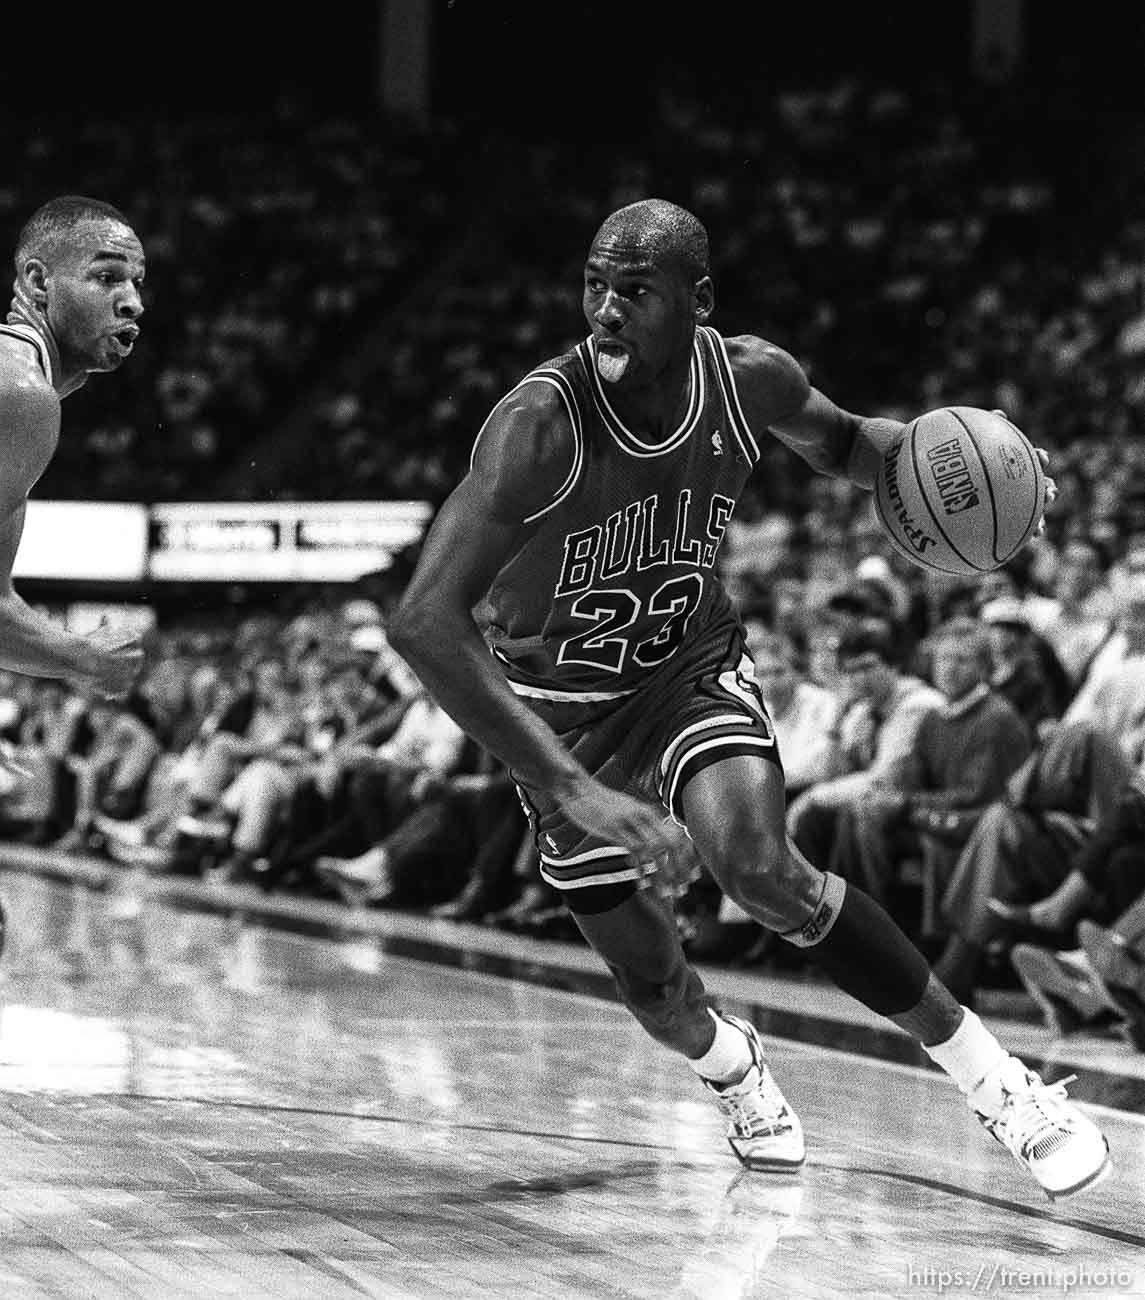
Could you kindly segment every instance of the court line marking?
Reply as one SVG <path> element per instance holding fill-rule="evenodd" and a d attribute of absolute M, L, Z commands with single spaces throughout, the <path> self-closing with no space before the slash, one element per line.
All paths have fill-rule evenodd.
<path fill-rule="evenodd" d="M 531 1137 L 585 1144 L 680 1153 L 680 1147 L 642 1141 L 521 1129 L 512 1127 L 371 1113 L 365 1114 L 321 1108 L 307 1108 L 278 1103 L 117 1092 L 76 1094 L 60 1093 L 47 1094 L 37 1091 L 36 1096 L 74 1096 L 81 1101 L 95 1099 L 195 1106 L 361 1121 L 398 1126 L 436 1127 L 459 1131 L 475 1131 L 518 1137 Z M 1048 1210 L 907 1172 L 812 1160 L 804 1168 L 810 1171 L 821 1169 L 846 1175 L 867 1174 L 924 1187 L 1025 1217 L 1075 1229 L 1081 1232 L 1121 1243 L 1145 1248 L 1145 1236 L 1073 1218 L 1063 1218 Z M 682 1162 L 685 1168 L 727 1169 L 727 1160 L 708 1161 L 689 1158 Z"/>
<path fill-rule="evenodd" d="M 971 1200 L 1030 1218 L 1073 1227 L 1081 1231 L 1130 1245 L 1145 1247 L 1145 1237 L 1128 1231 L 1074 1219 L 1062 1219 L 1039 1207 L 1006 1200 L 988 1193 L 981 1193 L 937 1180 L 904 1172 L 858 1166 L 817 1164 L 818 1168 L 828 1168 L 848 1174 L 858 1173 L 891 1179 L 945 1192 L 965 1200 Z"/>
<path fill-rule="evenodd" d="M 385 950 L 385 936 L 357 935 L 340 938 L 317 934 L 306 934 L 268 924 L 259 927 L 279 939 L 305 946 L 316 944 L 339 949 L 364 940 L 379 950 L 379 972 L 389 962 L 423 967 L 429 966 L 458 980 L 469 981 L 474 977 L 540 993 L 612 1006 L 620 1019 L 615 1029 L 631 1025 L 631 1017 L 617 999 L 588 991 L 560 987 L 541 981 L 522 978 L 510 972 L 487 971 Z M 766 1043 L 805 1054 L 826 1054 L 853 1063 L 858 1059 L 880 1069 L 924 1077 L 942 1078 L 942 1072 L 925 1066 L 887 1060 L 878 1056 L 760 1032 Z M 1145 1125 L 1145 1114 L 1089 1101 L 1079 1101 L 1082 1107 L 1108 1117 Z M 1116 1079 L 1137 1078 L 1087 1063 L 1076 1064 L 1090 1074 Z M 606 970 L 587 963 L 583 971 L 570 972 L 570 978 L 585 977 L 596 980 L 606 979 Z M 895 1033 L 896 1029 L 890 1021 L 885 1025 L 867 1026 L 861 1021 L 843 1021 L 848 1027 L 868 1027 L 877 1033 Z M 528 965 L 528 959 L 508 954 L 478 950 L 478 956 L 488 955 Z M 222 922 L 231 918 L 191 908 L 191 913 L 206 921 Z M 1055 1061 L 1039 1051 L 1039 1061 L 1070 1069 L 1075 1062 Z M 88 882 L 72 880 L 72 886 L 87 889 Z M 49 886 L 65 883 L 50 877 L 46 882 Z M 171 905 L 172 900 L 164 897 L 153 901 Z M 742 997 L 728 994 L 734 1001 L 744 1001 Z M 911 1037 L 898 1031 L 906 1041 Z"/>
<path fill-rule="evenodd" d="M 805 1055 L 826 1055 L 853 1064 L 858 1060 L 881 1070 L 936 1080 L 950 1079 L 941 1070 L 904 1062 L 892 1061 L 870 1054 L 801 1041 L 797 1038 L 785 1038 L 760 1030 L 760 1036 L 767 1045 Z M 612 1006 L 620 1022 L 607 1028 L 622 1029 L 634 1023 L 630 1014 L 619 1001 L 578 990 L 556 987 L 504 974 L 445 966 L 415 958 L 394 955 L 393 960 L 421 965 L 430 965 L 459 979 L 468 980 L 475 976 L 486 981 L 495 981 L 503 986 L 508 983 L 550 995 Z M 1081 1107 L 1120 1120 L 1145 1126 L 1145 1114 L 1089 1101 L 1080 1101 Z M 1086 1064 L 1079 1066 L 1091 1074 L 1113 1079 L 1137 1078 Z M 888 1022 L 874 1032 L 897 1032 L 907 1042 L 912 1037 Z M 1042 1053 L 1040 1059 L 1069 1070 L 1075 1065 L 1070 1061 L 1053 1061 Z M 505 1028 L 505 1023 L 491 1018 L 490 1027 Z M 606 973 L 603 967 L 598 977 L 603 977 Z"/>
<path fill-rule="evenodd" d="M 924 1066 L 917 1066 L 815 1044 L 805 1044 L 796 1039 L 785 1039 L 761 1033 L 761 1037 L 766 1044 L 772 1044 L 785 1049 L 794 1049 L 797 1055 L 828 1055 L 835 1058 L 843 1058 L 853 1065 L 857 1059 L 875 1068 L 896 1073 L 933 1079 L 937 1081 L 945 1080 L 953 1087 L 953 1081 L 940 1070 L 931 1070 Z M 1076 1103 L 1088 1110 L 1100 1112 L 1105 1115 L 1145 1126 L 1145 1114 L 1135 1111 L 1123 1110 L 1096 1102 L 1083 1101 Z M 1070 1062 L 1054 1062 L 1065 1068 L 1069 1068 Z M 1108 1076 L 1118 1078 L 1123 1076 Z"/>

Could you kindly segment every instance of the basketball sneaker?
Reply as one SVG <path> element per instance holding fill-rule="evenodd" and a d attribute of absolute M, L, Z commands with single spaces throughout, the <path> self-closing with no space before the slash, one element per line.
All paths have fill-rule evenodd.
<path fill-rule="evenodd" d="M 782 1172 L 796 1170 L 804 1163 L 805 1147 L 801 1124 L 781 1093 L 764 1061 L 762 1044 L 754 1026 L 732 1015 L 720 1013 L 722 1019 L 742 1032 L 748 1040 L 752 1063 L 740 1082 L 723 1085 L 704 1080 L 705 1087 L 715 1096 L 717 1106 L 728 1121 L 727 1140 L 743 1166 L 753 1170 Z"/>
<path fill-rule="evenodd" d="M 1049 1085 L 1014 1056 L 1008 1056 L 967 1098 L 979 1121 L 1029 1171 L 1051 1200 L 1073 1195 L 1101 1181 L 1112 1168 L 1107 1140 L 1095 1124 L 1067 1099 L 1066 1086 L 1076 1075 Z"/>

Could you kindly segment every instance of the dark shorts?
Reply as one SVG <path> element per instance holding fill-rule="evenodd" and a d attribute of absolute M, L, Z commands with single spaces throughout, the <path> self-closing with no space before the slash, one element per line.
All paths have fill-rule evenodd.
<path fill-rule="evenodd" d="M 528 699 L 528 703 L 554 730 L 584 768 L 606 785 L 661 805 L 683 825 L 682 793 L 689 780 L 712 764 L 734 756 L 751 755 L 781 766 L 776 739 L 737 623 L 723 619 L 682 650 L 646 685 L 619 701 L 590 705 Z M 517 785 L 537 844 L 543 878 L 555 887 L 566 890 L 640 879 L 644 870 L 627 862 L 624 848 L 598 839 L 569 821 L 549 794 Z"/>

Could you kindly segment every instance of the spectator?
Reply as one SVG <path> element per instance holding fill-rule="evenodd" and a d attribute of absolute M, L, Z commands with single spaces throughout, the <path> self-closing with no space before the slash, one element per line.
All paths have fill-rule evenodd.
<path fill-rule="evenodd" d="M 516 885 L 511 873 L 520 843 L 528 828 L 514 783 L 504 769 L 482 753 L 475 765 L 464 756 L 378 844 L 373 882 L 365 891 L 334 882 L 346 898 L 385 906 L 418 907 L 434 905 L 436 914 L 457 920 L 488 916 L 507 902 Z M 319 871 L 328 871 L 329 859 L 319 859 Z"/>
<path fill-rule="evenodd" d="M 204 745 L 189 784 L 189 811 L 178 820 L 176 846 L 177 870 L 196 874 L 209 862 L 219 866 L 231 851 L 238 853 L 246 866 L 266 848 L 287 789 L 280 764 L 304 759 L 304 725 L 281 658 L 268 656 L 258 660 L 252 669 L 250 686 L 239 692 Z"/>
<path fill-rule="evenodd" d="M 829 730 L 831 775 L 806 790 L 789 805 L 788 829 L 795 842 L 812 861 L 830 864 L 830 871 L 853 875 L 859 864 L 846 860 L 854 843 L 848 832 L 848 817 L 879 789 L 901 789 L 912 760 L 923 717 L 941 707 L 944 697 L 921 679 L 899 671 L 893 634 L 877 624 L 855 628 L 841 637 L 836 654 L 842 687 L 842 710 L 838 726 Z"/>
<path fill-rule="evenodd" d="M 1074 855 L 1090 836 L 1095 825 L 1113 813 L 1118 793 L 1133 771 L 1116 740 L 1085 722 L 1059 728 L 1031 754 L 1007 784 L 1006 795 L 985 809 L 960 854 L 942 899 L 942 911 L 951 933 L 934 971 L 963 1003 L 974 998 L 989 941 L 1001 938 L 1006 928 L 990 899 L 1008 903 L 1030 901 L 1052 892 L 1067 875 Z"/>
<path fill-rule="evenodd" d="M 1003 794 L 1007 781 L 1030 752 L 1030 736 L 1016 711 L 988 685 L 991 657 L 988 633 L 976 619 L 958 617 L 934 632 L 929 643 L 932 679 L 946 702 L 922 716 L 910 751 L 896 779 L 879 781 L 853 806 L 848 823 L 855 842 L 849 856 L 869 892 L 888 899 L 901 859 L 921 851 L 927 876 L 944 885 L 976 821 L 988 805 Z"/>
<path fill-rule="evenodd" d="M 1145 892 L 1109 926 L 1104 927 L 1092 920 L 1079 921 L 1078 934 L 1081 950 L 1107 995 L 1120 1013 L 1122 1033 L 1138 1051 L 1145 1051 Z M 1145 835 L 1145 827 L 1138 823 L 1138 837 Z"/>
<path fill-rule="evenodd" d="M 220 808 L 234 819 L 225 857 L 217 863 L 218 873 L 232 881 L 251 880 L 270 885 L 273 879 L 273 866 L 268 855 L 300 785 L 310 779 L 321 785 L 328 758 L 341 738 L 352 734 L 354 744 L 389 728 L 390 714 L 359 659 L 329 666 L 321 656 L 311 652 L 300 657 L 294 707 L 299 725 L 294 735 L 249 761 L 219 800 Z"/>
<path fill-rule="evenodd" d="M 21 728 L 15 761 L 30 774 L 23 784 L 18 802 L 9 808 L 17 819 L 29 823 L 21 837 L 27 844 L 46 845 L 66 837 L 73 823 L 76 811 L 77 785 L 73 761 L 88 754 L 93 739 L 88 701 L 59 682 L 45 681 L 38 685 L 38 703 L 27 715 Z"/>
<path fill-rule="evenodd" d="M 831 692 L 809 680 L 799 661 L 799 653 L 792 638 L 771 632 L 760 620 L 747 620 L 745 624 L 747 646 L 754 662 L 754 673 L 779 738 L 789 798 L 829 777 L 837 770 L 829 736 L 839 721 L 840 703 Z"/>
<path fill-rule="evenodd" d="M 93 734 L 93 741 L 86 755 L 70 757 L 67 761 L 77 780 L 76 806 L 72 826 L 54 846 L 60 849 L 71 850 L 90 848 L 94 816 L 98 811 L 116 819 L 134 818 L 141 811 L 149 780 L 163 751 L 163 737 L 159 722 L 145 697 L 136 691 L 120 703 L 96 699 L 89 702 L 87 718 Z"/>
<path fill-rule="evenodd" d="M 1145 1049 L 1145 981 L 1137 987 L 1145 949 L 1140 944 L 1145 918 L 1145 767 L 1141 767 L 1119 792 L 1112 811 L 1096 825 L 1092 836 L 1074 856 L 1069 874 L 1053 892 L 1026 905 L 991 900 L 992 910 L 1008 924 L 1035 941 L 1015 945 L 1010 959 L 1055 1034 L 1067 1034 L 1087 1024 L 1116 1020 L 1134 1045 Z"/>
<path fill-rule="evenodd" d="M 1043 723 L 1058 719 L 1066 706 L 1070 690 L 1069 681 L 1051 646 L 1031 630 L 1028 614 L 1016 598 L 998 597 L 982 606 L 981 619 L 989 630 L 992 665 L 990 681 L 993 689 L 1007 699 L 1024 722 L 1032 738 L 1037 736 Z"/>
<path fill-rule="evenodd" d="M 351 754 L 355 765 L 348 787 L 348 811 L 344 817 L 295 854 L 312 857 L 321 876 L 346 896 L 363 901 L 386 897 L 393 887 L 388 871 L 386 837 L 433 791 L 439 791 L 446 778 L 458 770 L 466 736 L 429 695 L 406 666 L 409 701 L 395 732 L 378 746 L 360 746 Z M 348 849 L 357 856 L 335 857 L 335 850 L 345 853 Z"/>
<path fill-rule="evenodd" d="M 1113 631 L 1113 600 L 1104 579 L 1111 563 L 1106 548 L 1088 536 L 1077 536 L 1066 542 L 1059 561 L 1052 600 L 1033 614 L 1033 628 L 1049 641 L 1067 672 L 1074 689 L 1081 683 L 1091 662 Z"/>
<path fill-rule="evenodd" d="M 1115 631 L 1097 657 L 1080 689 L 1066 711 L 1063 722 L 1086 719 L 1120 739 L 1130 761 L 1136 762 L 1141 749 L 1145 747 L 1145 575 L 1138 575 L 1123 587 L 1120 608 L 1115 621 Z"/>
<path fill-rule="evenodd" d="M 312 740 L 309 760 L 299 766 L 285 798 L 277 831 L 265 861 L 258 861 L 259 882 L 267 889 L 282 886 L 305 890 L 321 887 L 313 869 L 317 854 L 344 847 L 344 822 L 351 811 L 351 785 L 365 754 L 392 736 L 417 697 L 416 683 L 400 659 L 387 649 L 388 674 L 382 679 L 372 661 L 356 655 L 334 675 L 329 685 L 330 709 Z"/>

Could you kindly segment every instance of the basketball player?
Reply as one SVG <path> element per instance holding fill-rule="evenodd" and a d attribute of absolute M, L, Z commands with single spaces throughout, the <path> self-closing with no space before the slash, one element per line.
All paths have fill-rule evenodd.
<path fill-rule="evenodd" d="M 729 1142 L 744 1166 L 792 1171 L 804 1161 L 802 1126 L 770 1074 L 754 1027 L 709 1008 L 700 978 L 686 963 L 666 895 L 693 850 L 729 897 L 786 941 L 807 949 L 842 988 L 913 1035 L 956 1081 L 980 1120 L 1054 1198 L 1091 1186 L 1110 1166 L 1105 1137 L 1067 1098 L 1006 1052 L 973 1012 L 957 1003 L 888 914 L 862 890 L 808 863 L 785 835 L 783 769 L 736 613 L 715 574 L 716 553 L 738 497 L 770 432 L 819 470 L 871 489 L 881 450 L 902 434 L 902 424 L 849 414 L 813 388 L 792 356 L 755 336 L 724 339 L 708 324 L 715 306 L 706 232 L 695 216 L 663 200 L 647 200 L 619 209 L 597 231 L 585 264 L 583 309 L 591 334 L 574 350 L 533 370 L 499 402 L 477 437 L 468 474 L 439 511 L 390 629 L 392 643 L 461 726 L 511 768 L 530 816 L 545 878 L 562 891 L 582 933 L 612 971 L 624 1001 L 650 1035 L 687 1058 L 727 1118 Z M 480 601 L 488 645 L 471 613 Z M 662 888 L 638 888 L 655 869 Z"/>
<path fill-rule="evenodd" d="M 48 201 L 33 214 L 19 234 L 16 246 L 14 295 L 6 323 L 0 325 L 0 423 L 5 439 L 0 484 L 0 667 L 31 675 L 63 679 L 77 689 L 111 697 L 123 695 L 139 670 L 143 654 L 135 635 L 103 624 L 87 637 L 78 636 L 29 607 L 17 594 L 12 583 L 12 569 L 21 538 L 29 493 L 50 462 L 60 434 L 60 400 L 82 386 L 90 373 L 116 370 L 131 352 L 139 332 L 145 253 L 125 217 L 108 203 L 78 196 L 65 196 Z"/>

